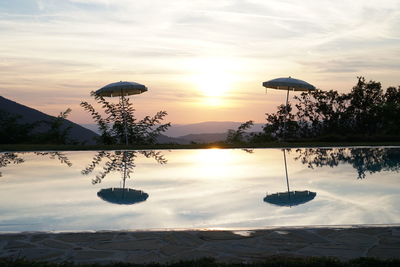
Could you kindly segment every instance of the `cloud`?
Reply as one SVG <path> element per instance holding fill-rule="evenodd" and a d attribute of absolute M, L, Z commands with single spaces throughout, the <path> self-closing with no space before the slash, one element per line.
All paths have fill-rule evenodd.
<path fill-rule="evenodd" d="M 382 70 L 400 69 L 400 63 L 391 61 L 389 58 L 367 58 L 363 59 L 353 58 L 349 57 L 349 58 L 338 59 L 334 59 L 321 62 L 322 61 L 301 61 L 300 63 L 308 67 L 313 68 L 323 73 L 347 73 L 345 72 L 354 73 L 367 72 L 372 69 L 378 68 Z"/>
<path fill-rule="evenodd" d="M 168 101 L 175 99 L 188 100 L 181 93 L 185 90 L 194 94 L 197 86 L 186 79 L 197 69 L 187 64 L 197 58 L 221 57 L 240 67 L 234 71 L 229 70 L 231 75 L 237 77 L 231 91 L 245 88 L 251 92 L 258 90 L 262 80 L 291 75 L 306 80 L 319 81 L 333 89 L 337 86 L 351 88 L 358 71 L 370 79 L 395 82 L 399 74 L 400 46 L 400 4 L 397 0 L 367 1 L 320 1 L 304 0 L 300 5 L 298 1 L 264 1 L 258 0 L 236 1 L 185 1 L 181 0 L 165 1 L 159 0 L 137 1 L 77 0 L 63 1 L 47 0 L 29 1 L 20 0 L 0 2 L 0 77 L 3 87 L 9 87 L 8 93 L 15 98 L 25 85 L 40 96 L 47 90 L 65 88 L 65 84 L 70 84 L 68 93 L 63 95 L 84 93 L 77 88 L 94 87 L 117 80 L 135 80 L 153 84 L 162 89 L 161 95 Z M 251 105 L 251 96 L 242 103 Z M 22 82 L 15 82 L 16 77 Z"/>

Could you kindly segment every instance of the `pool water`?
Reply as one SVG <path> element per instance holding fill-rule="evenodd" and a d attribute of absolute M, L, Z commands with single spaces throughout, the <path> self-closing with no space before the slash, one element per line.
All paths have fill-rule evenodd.
<path fill-rule="evenodd" d="M 352 148 L 264 149 L 243 150 L 235 149 L 112 151 L 46 152 L 0 153 L 0 232 L 31 231 L 133 230 L 160 229 L 256 229 L 274 226 L 298 226 L 376 224 L 400 224 L 400 207 L 397 202 L 400 197 L 400 148 L 359 147 Z"/>

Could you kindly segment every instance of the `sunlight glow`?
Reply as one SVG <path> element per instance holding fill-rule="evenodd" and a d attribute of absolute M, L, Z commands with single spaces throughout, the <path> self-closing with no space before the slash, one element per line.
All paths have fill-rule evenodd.
<path fill-rule="evenodd" d="M 210 105 L 217 105 L 222 104 L 216 101 L 230 90 L 235 80 L 233 60 L 226 58 L 203 58 L 201 59 L 196 59 L 189 62 L 189 68 L 192 69 L 193 74 L 191 78 L 190 77 L 191 82 L 195 84 L 195 87 L 203 96 L 208 97 L 207 103 Z"/>
<path fill-rule="evenodd" d="M 226 166 L 236 166 L 234 165 L 241 160 L 237 154 L 233 153 L 226 149 L 220 149 L 215 147 L 210 149 L 203 149 L 195 152 L 198 152 L 193 155 L 194 161 L 198 163 L 196 173 L 200 175 L 201 177 L 208 178 L 212 180 L 217 178 L 219 180 L 228 178 L 234 176 L 231 169 Z"/>
<path fill-rule="evenodd" d="M 222 103 L 221 99 L 217 96 L 210 96 L 206 98 L 204 102 L 205 102 L 206 105 L 211 106 L 220 106 Z"/>

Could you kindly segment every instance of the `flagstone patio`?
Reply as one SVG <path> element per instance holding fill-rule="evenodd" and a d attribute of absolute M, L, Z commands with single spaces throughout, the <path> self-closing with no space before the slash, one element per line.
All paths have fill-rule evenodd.
<path fill-rule="evenodd" d="M 224 262 L 251 262 L 260 261 L 272 255 L 283 255 L 300 257 L 307 256 L 323 256 L 336 257 L 342 260 L 347 260 L 360 257 L 376 257 L 381 259 L 400 258 L 400 226 L 386 226 L 382 227 L 291 228 L 277 228 L 249 231 L 245 230 L 233 231 L 190 230 L 160 231 L 117 231 L 66 233 L 46 233 L 42 232 L 26 233 L 0 234 L 0 257 L 21 258 L 44 261 L 57 262 L 69 261 L 77 263 L 95 263 L 128 262 L 141 263 L 158 262 L 163 263 L 207 257 L 211 257 Z"/>

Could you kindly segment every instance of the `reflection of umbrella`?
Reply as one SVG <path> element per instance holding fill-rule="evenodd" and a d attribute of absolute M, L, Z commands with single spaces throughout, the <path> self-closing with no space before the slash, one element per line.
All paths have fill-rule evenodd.
<path fill-rule="evenodd" d="M 107 188 L 109 189 L 104 189 L 100 190 L 97 194 L 100 198 L 108 202 L 115 204 L 127 204 L 125 205 L 133 204 L 144 201 L 148 198 L 148 194 L 140 190 L 136 190 L 128 188 Z"/>
<path fill-rule="evenodd" d="M 115 204 L 124 204 L 128 205 L 144 201 L 148 198 L 148 194 L 142 191 L 129 188 L 125 188 L 125 184 L 127 176 L 127 151 L 123 151 L 123 156 L 124 169 L 123 176 L 123 188 L 112 188 L 104 189 L 100 190 L 97 194 L 102 200 Z"/>
<path fill-rule="evenodd" d="M 285 167 L 287 186 L 287 192 L 281 192 L 268 195 L 264 198 L 264 202 L 268 202 L 268 203 L 280 206 L 289 206 L 289 207 L 306 203 L 307 202 L 312 200 L 316 196 L 316 192 L 306 191 L 290 191 L 288 176 L 287 168 L 286 155 L 284 148 L 283 150 Z"/>
<path fill-rule="evenodd" d="M 297 205 L 303 204 L 313 199 L 317 195 L 315 194 L 317 193 L 306 190 L 308 191 L 296 191 L 277 193 L 269 195 L 267 195 L 264 199 L 264 201 L 278 206 L 289 206 L 289 207 Z"/>
<path fill-rule="evenodd" d="M 133 82 L 127 82 L 119 81 L 121 82 L 112 83 L 105 86 L 94 92 L 98 95 L 105 97 L 111 97 L 120 96 L 120 101 L 122 105 L 123 116 L 125 136 L 125 141 L 127 145 L 128 143 L 127 131 L 126 120 L 126 114 L 124 106 L 124 96 L 139 94 L 146 92 L 148 90 L 147 87 L 141 84 Z"/>
<path fill-rule="evenodd" d="M 263 86 L 267 88 L 269 88 L 281 90 L 287 90 L 286 105 L 286 111 L 284 125 L 284 130 L 286 133 L 286 123 L 288 112 L 288 104 L 289 92 L 290 90 L 295 91 L 314 91 L 315 87 L 307 82 L 289 77 L 290 78 L 279 78 L 264 82 L 263 81 Z"/>

